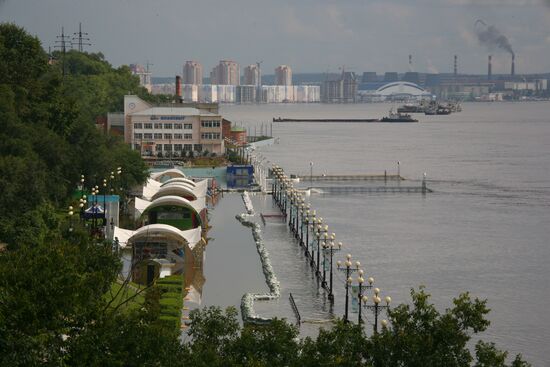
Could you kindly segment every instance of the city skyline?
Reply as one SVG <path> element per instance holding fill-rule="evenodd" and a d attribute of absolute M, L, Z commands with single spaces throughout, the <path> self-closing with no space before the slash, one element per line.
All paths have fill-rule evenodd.
<path fill-rule="evenodd" d="M 108 2 L 104 0 L 93 2 L 58 0 L 47 4 L 36 0 L 21 2 L 7 0 L 0 3 L 0 22 L 10 21 L 24 27 L 41 39 L 45 50 L 54 45 L 62 25 L 69 35 L 77 31 L 79 21 L 93 43 L 85 49 L 92 52 L 102 52 L 113 65 L 151 62 L 153 75 L 169 76 L 181 73 L 183 63 L 187 60 L 196 60 L 202 63 L 204 70 L 210 70 L 222 59 L 235 60 L 242 67 L 263 60 L 262 69 L 269 73 L 279 65 L 290 65 L 295 73 L 314 72 L 338 72 L 339 66 L 358 73 L 365 71 L 408 71 L 408 54 L 414 55 L 413 69 L 420 72 L 453 72 L 453 55 L 458 55 L 458 72 L 482 74 L 486 69 L 487 54 L 493 54 L 493 74 L 505 73 L 509 70 L 510 56 L 506 51 L 487 47 L 479 42 L 474 26 L 478 18 L 494 26 L 507 36 L 517 55 L 516 66 L 518 74 L 550 71 L 550 7 L 542 0 L 503 1 L 491 0 L 460 0 L 374 1 L 367 3 L 351 0 L 337 2 L 326 0 L 293 2 L 287 1 L 258 3 L 248 0 L 237 0 L 229 4 L 210 1 L 195 3 L 166 0 L 161 6 L 144 0 Z M 49 13 L 47 19 L 39 15 Z"/>

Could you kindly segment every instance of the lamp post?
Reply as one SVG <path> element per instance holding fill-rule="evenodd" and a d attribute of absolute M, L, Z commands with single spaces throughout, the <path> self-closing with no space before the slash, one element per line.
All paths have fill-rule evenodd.
<path fill-rule="evenodd" d="M 391 301 L 391 297 L 387 296 L 384 298 L 386 304 L 384 305 L 381 304 L 382 300 L 380 296 L 379 297 L 380 292 L 380 288 L 374 288 L 373 304 L 367 304 L 368 300 L 367 296 L 363 296 L 362 300 L 364 304 L 363 307 L 373 312 L 375 321 L 374 319 L 373 329 L 375 334 L 378 332 L 378 317 L 383 309 L 389 309 Z M 387 321 L 382 323 L 384 327 L 387 323 Z"/>
<path fill-rule="evenodd" d="M 320 276 L 320 253 L 321 251 L 320 238 L 322 235 L 323 239 L 323 241 L 325 244 L 328 236 L 328 225 L 324 225 L 324 227 L 320 226 L 318 227 L 321 227 L 319 231 L 321 235 L 321 236 L 320 235 L 317 239 L 317 275 Z"/>
<path fill-rule="evenodd" d="M 308 163 L 310 164 L 310 186 L 312 186 L 313 169 L 313 162 Z"/>
<path fill-rule="evenodd" d="M 327 260 L 327 256 L 329 252 L 329 247 L 330 247 L 334 244 L 334 240 L 336 235 L 333 232 L 330 236 L 330 243 L 327 243 L 327 234 L 326 232 L 324 236 L 323 251 L 323 266 L 322 287 L 326 289 L 327 286 L 326 277 L 327 263 L 326 265 Z"/>
<path fill-rule="evenodd" d="M 81 198 L 84 194 L 84 189 L 85 177 L 82 173 L 80 180 L 80 187 L 81 195 L 80 194 Z"/>
<path fill-rule="evenodd" d="M 311 256 L 309 251 L 310 247 L 309 234 L 311 228 L 312 237 L 314 235 L 314 231 L 316 224 L 317 220 L 315 212 L 315 210 L 313 210 L 310 214 L 310 219 L 308 220 L 309 224 L 308 228 L 306 232 L 306 249 L 305 249 L 307 257 Z M 312 250 L 313 249 L 313 245 L 311 245 Z"/>
<path fill-rule="evenodd" d="M 333 256 L 335 252 L 340 251 L 342 246 L 342 242 L 338 242 L 337 246 L 336 244 L 335 246 L 334 241 L 331 241 L 331 244 L 329 249 L 330 257 L 330 268 L 329 289 L 329 294 L 328 296 L 329 300 L 334 301 L 333 286 Z"/>
<path fill-rule="evenodd" d="M 68 208 L 69 224 L 70 224 L 69 228 L 69 232 L 72 232 L 73 230 L 73 226 L 72 217 L 74 213 L 73 210 L 73 206 L 69 206 Z"/>
<path fill-rule="evenodd" d="M 363 295 L 363 290 L 365 289 L 369 289 L 373 287 L 374 278 L 370 277 L 367 280 L 368 284 L 364 286 L 363 270 L 359 270 L 359 275 L 357 279 L 358 285 L 358 301 L 359 305 L 358 316 L 358 324 L 361 324 L 363 322 L 361 314 L 362 308 L 362 302 L 366 302 L 368 301 L 368 297 Z"/>
<path fill-rule="evenodd" d="M 319 243 L 320 235 L 320 229 L 323 218 L 321 217 L 320 216 L 314 224 L 312 233 L 315 234 L 314 242 L 316 240 L 317 243 Z M 311 248 L 311 256 L 310 265 L 314 267 L 315 261 L 315 248 L 314 243 L 312 243 Z M 316 224 L 317 226 L 314 225 Z"/>
<path fill-rule="evenodd" d="M 346 260 L 343 267 L 340 261 L 337 262 L 338 270 L 345 272 L 346 276 L 345 288 L 346 292 L 344 322 L 349 322 L 348 316 L 349 300 L 349 287 L 353 281 L 350 274 L 358 270 L 359 272 L 360 262 L 356 262 L 356 268 L 352 268 L 351 258 L 351 254 L 347 254 Z"/>

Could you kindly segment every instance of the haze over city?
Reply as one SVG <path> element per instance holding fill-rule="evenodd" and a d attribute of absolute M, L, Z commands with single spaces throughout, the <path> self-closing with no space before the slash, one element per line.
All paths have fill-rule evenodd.
<path fill-rule="evenodd" d="M 460 73 L 485 73 L 487 53 L 494 53 L 493 66 L 494 73 L 508 73 L 510 62 L 507 50 L 482 45 L 476 32 L 476 21 L 481 20 L 507 38 L 515 53 L 518 73 L 550 72 L 550 8 L 548 1 L 538 0 L 507 1 L 485 0 L 347 1 L 312 0 L 292 1 L 263 1 L 239 0 L 224 2 L 208 0 L 199 2 L 166 0 L 160 1 L 130 0 L 108 1 L 30 0 L 22 1 L 0 0 L 0 22 L 15 22 L 40 38 L 45 49 L 53 47 L 63 25 L 69 35 L 77 31 L 80 21 L 92 44 L 86 50 L 102 52 L 113 65 L 150 62 L 155 76 L 171 76 L 180 72 L 184 60 L 199 60 L 207 71 L 222 59 L 233 59 L 243 66 L 262 60 L 264 70 L 270 73 L 279 64 L 291 65 L 295 73 L 336 71 L 343 66 L 358 73 L 365 71 L 408 71 L 407 55 L 414 55 L 414 70 L 421 72 L 451 72 L 453 55 L 460 55 Z"/>

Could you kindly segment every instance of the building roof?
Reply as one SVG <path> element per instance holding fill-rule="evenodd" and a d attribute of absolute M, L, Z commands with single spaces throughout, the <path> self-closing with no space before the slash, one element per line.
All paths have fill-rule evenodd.
<path fill-rule="evenodd" d="M 219 115 L 206 111 L 195 108 L 187 107 L 178 107 L 154 107 L 141 111 L 131 113 L 128 115 L 137 116 L 153 116 L 151 115 L 160 116 L 219 116 Z"/>

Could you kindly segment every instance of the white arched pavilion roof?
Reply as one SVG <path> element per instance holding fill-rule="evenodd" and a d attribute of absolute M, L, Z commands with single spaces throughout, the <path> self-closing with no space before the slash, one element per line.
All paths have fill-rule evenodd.
<path fill-rule="evenodd" d="M 182 231 L 172 226 L 164 224 L 152 224 L 140 228 L 135 231 L 127 230 L 117 227 L 114 228 L 114 238 L 117 238 L 121 247 L 124 248 L 132 241 L 153 235 L 163 235 L 173 237 L 187 244 L 190 249 L 193 249 L 195 245 L 201 241 L 201 228 L 199 227 L 190 230 Z"/>
<path fill-rule="evenodd" d="M 188 184 L 193 187 L 196 187 L 197 185 L 195 182 L 189 179 L 182 177 L 178 177 L 176 178 L 172 178 L 161 184 L 161 187 L 164 186 L 174 183 L 180 182 L 178 183 L 184 183 Z"/>
<path fill-rule="evenodd" d="M 163 171 L 154 173 L 151 174 L 151 178 L 158 181 L 161 177 L 166 176 L 168 176 L 174 178 L 185 178 L 186 176 L 181 170 L 174 168 Z"/>
<path fill-rule="evenodd" d="M 168 196 L 189 196 L 193 197 L 193 201 L 197 199 L 197 196 L 193 189 L 186 185 L 176 184 L 164 186 L 159 189 L 151 198 L 153 201 L 161 197 Z"/>

